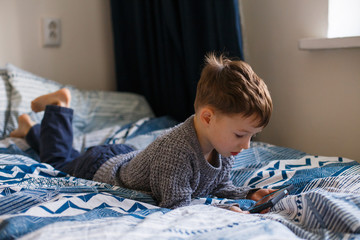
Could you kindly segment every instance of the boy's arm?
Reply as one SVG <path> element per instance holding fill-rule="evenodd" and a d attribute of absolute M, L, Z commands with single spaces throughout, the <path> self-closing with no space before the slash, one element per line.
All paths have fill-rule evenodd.
<path fill-rule="evenodd" d="M 150 172 L 150 183 L 151 191 L 154 196 L 159 203 L 158 205 L 161 207 L 169 208 L 173 209 L 179 207 L 189 205 L 191 202 L 191 196 L 193 191 L 190 182 L 193 177 L 193 170 L 190 165 L 186 161 L 182 161 L 179 159 L 186 159 L 185 155 L 183 158 L 179 157 L 177 161 L 169 161 L 167 154 L 165 154 L 158 158 L 151 167 Z"/>
<path fill-rule="evenodd" d="M 233 184 L 231 180 L 229 179 L 230 180 L 225 180 L 218 185 L 216 189 L 212 192 L 212 195 L 222 198 L 241 199 L 246 199 L 249 193 L 251 193 L 257 190 L 258 189 L 253 189 L 249 187 L 245 186 L 246 187 L 238 187 L 234 185 Z"/>
<path fill-rule="evenodd" d="M 245 199 L 249 196 L 248 195 L 258 190 L 259 189 L 254 189 L 247 186 L 243 187 L 238 187 L 234 185 L 230 178 L 230 172 L 232 168 L 232 159 L 227 158 L 223 158 L 222 161 L 224 170 L 224 177 L 222 180 L 212 192 L 211 194 L 218 197 L 222 198 L 241 199 Z"/>

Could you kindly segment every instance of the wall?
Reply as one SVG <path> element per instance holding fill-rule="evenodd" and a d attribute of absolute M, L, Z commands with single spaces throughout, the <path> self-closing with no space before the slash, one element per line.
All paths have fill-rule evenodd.
<path fill-rule="evenodd" d="M 360 139 L 360 67 L 360 48 L 327 50 L 306 51 L 298 49 L 298 40 L 302 38 L 315 37 L 325 37 L 327 32 L 327 0 L 270 0 L 240 0 L 245 48 L 245 57 L 255 70 L 267 83 L 273 97 L 274 107 L 273 117 L 269 125 L 260 136 L 260 140 L 278 145 L 295 148 L 312 154 L 347 157 L 360 161 L 359 143 Z"/>
<path fill-rule="evenodd" d="M 70 84 L 83 89 L 116 90 L 111 22 L 110 4 L 108 0 L 25 0 L 0 0 L 0 66 L 10 63 L 38 75 L 66 84 Z M 62 33 L 62 43 L 60 47 L 42 47 L 41 32 L 41 21 L 42 17 L 53 17 L 61 19 Z"/>
<path fill-rule="evenodd" d="M 299 149 L 313 154 L 337 156 L 342 156 L 360 160 L 359 142 L 360 136 L 360 67 L 360 49 L 350 49 L 307 51 L 298 50 L 298 40 L 307 37 L 322 37 L 326 35 L 327 23 L 327 0 L 240 0 L 246 60 L 267 83 L 270 89 L 275 107 L 272 119 L 269 125 L 260 136 L 260 140 L 283 146 Z M 72 84 L 77 87 L 85 89 L 115 90 L 115 81 L 113 48 L 109 0 L 25 0 L 0 0 L 0 67 L 8 62 L 41 76 L 66 84 Z M 60 17 L 62 26 L 62 45 L 58 48 L 43 48 L 41 42 L 40 19 L 43 17 Z"/>

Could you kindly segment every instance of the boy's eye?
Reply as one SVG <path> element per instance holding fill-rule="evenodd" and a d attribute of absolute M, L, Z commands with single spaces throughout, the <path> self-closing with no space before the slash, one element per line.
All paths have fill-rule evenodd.
<path fill-rule="evenodd" d="M 235 133 L 236 138 L 244 138 L 246 135 L 237 134 Z M 257 134 L 252 135 L 250 137 L 251 139 L 255 137 L 256 137 Z"/>
<path fill-rule="evenodd" d="M 238 138 L 243 138 L 245 136 L 243 135 L 236 134 L 234 135 Z"/>

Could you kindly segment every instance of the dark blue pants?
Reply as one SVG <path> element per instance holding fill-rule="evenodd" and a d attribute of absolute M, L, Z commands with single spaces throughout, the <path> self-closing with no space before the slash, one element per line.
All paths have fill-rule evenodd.
<path fill-rule="evenodd" d="M 84 154 L 81 154 L 72 147 L 73 141 L 72 121 L 73 117 L 73 109 L 52 105 L 48 105 L 45 110 L 41 125 L 37 124 L 32 127 L 25 138 L 27 142 L 34 150 L 38 152 L 41 162 L 48 163 L 58 170 L 68 173 L 76 177 L 79 177 L 87 179 L 92 179 L 94 175 L 101 165 L 109 159 L 117 155 L 127 153 L 134 150 L 130 147 L 124 144 L 102 145 L 89 148 Z"/>

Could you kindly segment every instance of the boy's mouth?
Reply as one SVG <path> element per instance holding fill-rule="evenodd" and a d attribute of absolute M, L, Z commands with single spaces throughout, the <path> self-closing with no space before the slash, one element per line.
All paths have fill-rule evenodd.
<path fill-rule="evenodd" d="M 231 155 L 234 156 L 238 155 L 240 153 L 238 152 L 231 152 Z"/>

